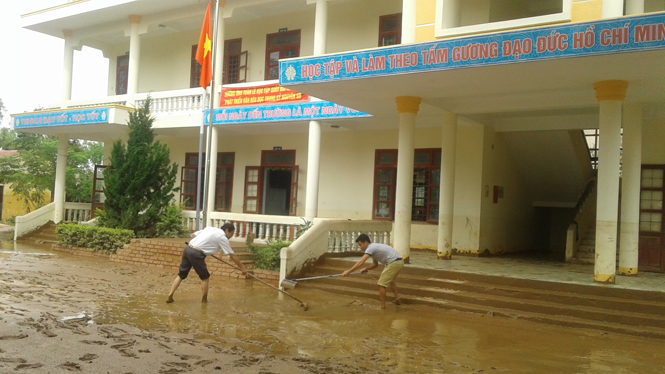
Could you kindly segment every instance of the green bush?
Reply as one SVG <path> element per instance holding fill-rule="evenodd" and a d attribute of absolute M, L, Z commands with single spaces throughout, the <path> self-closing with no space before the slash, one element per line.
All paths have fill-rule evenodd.
<path fill-rule="evenodd" d="M 183 224 L 181 215 L 184 209 L 184 202 L 179 204 L 173 204 L 168 207 L 165 214 L 161 216 L 156 226 L 156 238 L 181 238 L 187 236 L 188 230 Z"/>
<path fill-rule="evenodd" d="M 263 246 L 247 245 L 253 255 L 255 263 L 255 268 L 260 269 L 276 271 L 280 269 L 280 252 L 282 248 L 287 247 L 292 243 L 290 242 L 279 241 L 277 242 L 268 242 L 268 246 Z"/>
<path fill-rule="evenodd" d="M 70 247 L 80 247 L 102 252 L 110 253 L 114 253 L 128 243 L 134 237 L 134 233 L 130 230 L 116 229 L 112 229 L 100 227 L 86 226 L 75 224 L 61 224 L 56 227 L 56 233 L 59 245 Z"/>

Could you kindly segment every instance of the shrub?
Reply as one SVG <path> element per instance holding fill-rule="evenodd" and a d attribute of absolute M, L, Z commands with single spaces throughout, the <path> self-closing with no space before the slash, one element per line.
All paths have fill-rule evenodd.
<path fill-rule="evenodd" d="M 96 251 L 108 253 L 114 253 L 128 243 L 134 237 L 134 233 L 130 230 L 102 228 L 104 227 L 85 226 L 76 224 L 61 224 L 56 227 L 56 233 L 59 245 L 70 247 L 78 247 L 87 248 Z"/>
<path fill-rule="evenodd" d="M 263 246 L 247 245 L 253 255 L 255 262 L 254 266 L 258 269 L 270 270 L 275 271 L 280 269 L 280 253 L 282 248 L 287 247 L 292 243 L 290 242 L 279 241 L 277 242 L 268 242 L 267 246 Z"/>
<path fill-rule="evenodd" d="M 179 204 L 173 204 L 168 207 L 165 214 L 161 216 L 156 226 L 156 237 L 161 238 L 180 238 L 185 237 L 188 231 L 186 227 L 183 224 L 181 216 L 184 209 L 184 202 Z"/>

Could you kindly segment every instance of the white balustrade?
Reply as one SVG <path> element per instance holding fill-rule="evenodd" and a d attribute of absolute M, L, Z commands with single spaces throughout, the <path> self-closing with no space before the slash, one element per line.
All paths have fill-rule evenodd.
<path fill-rule="evenodd" d="M 269 241 L 294 241 L 297 237 L 296 233 L 304 226 L 305 221 L 299 217 L 241 214 L 214 212 L 209 220 L 210 224 L 216 227 L 220 227 L 226 223 L 233 223 L 235 231 L 232 239 L 242 240 L 246 240 L 248 235 L 252 232 L 255 236 L 255 240 L 260 243 L 265 243 Z M 195 228 L 195 211 L 184 211 L 182 217 L 184 225 L 192 232 Z M 201 220 L 199 227 L 204 227 Z"/>

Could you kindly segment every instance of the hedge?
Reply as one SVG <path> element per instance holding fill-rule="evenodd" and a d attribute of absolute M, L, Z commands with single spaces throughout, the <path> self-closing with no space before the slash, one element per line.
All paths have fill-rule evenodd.
<path fill-rule="evenodd" d="M 74 224 L 61 224 L 55 227 L 59 245 L 69 247 L 80 247 L 89 249 L 95 251 L 114 253 L 125 245 L 129 243 L 134 236 L 133 230 L 115 229 Z"/>

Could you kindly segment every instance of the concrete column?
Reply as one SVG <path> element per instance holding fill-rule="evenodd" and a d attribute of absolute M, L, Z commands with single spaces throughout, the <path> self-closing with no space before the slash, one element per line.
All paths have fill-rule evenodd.
<path fill-rule="evenodd" d="M 58 223 L 62 222 L 64 218 L 65 192 L 66 168 L 67 164 L 68 136 L 67 135 L 62 135 L 58 137 L 58 144 L 55 179 L 54 194 L 54 201 L 55 205 L 54 216 L 54 223 Z"/>
<path fill-rule="evenodd" d="M 396 183 L 396 188 L 395 211 L 393 243 L 396 250 L 403 256 L 405 263 L 409 263 L 412 205 L 414 146 L 415 127 L 416 117 L 421 102 L 421 98 L 404 96 L 396 98 L 397 108 L 399 115 L 399 129 L 398 152 Z"/>
<path fill-rule="evenodd" d="M 602 0 L 602 18 L 613 18 L 620 17 L 624 15 L 623 10 L 624 4 L 623 0 Z"/>
<path fill-rule="evenodd" d="M 624 104 L 623 113 L 623 136 L 621 206 L 619 267 L 619 275 L 637 275 L 638 269 L 639 218 L 640 205 L 641 161 L 642 133 L 642 108 L 640 104 Z"/>
<path fill-rule="evenodd" d="M 220 102 L 221 88 L 223 84 L 224 61 L 225 25 L 223 14 L 224 1 L 220 1 L 217 20 L 217 28 L 216 45 L 213 45 L 214 59 L 214 78 L 213 76 L 215 87 L 213 97 L 214 108 L 220 108 Z"/>
<path fill-rule="evenodd" d="M 643 14 L 644 12 L 644 0 L 626 0 L 626 9 L 625 14 L 628 15 Z"/>
<path fill-rule="evenodd" d="M 316 0 L 315 22 L 314 29 L 314 47 L 313 54 L 318 55 L 325 54 L 327 46 L 327 25 L 328 7 L 327 0 Z"/>
<path fill-rule="evenodd" d="M 453 28 L 461 26 L 461 19 L 462 5 L 461 0 L 442 0 L 443 5 L 442 24 L 443 28 Z"/>
<path fill-rule="evenodd" d="M 318 215 L 318 201 L 320 172 L 321 144 L 321 125 L 319 121 L 309 121 L 308 153 L 306 189 L 305 218 L 311 221 Z M 327 36 L 327 23 L 328 7 L 327 0 L 316 0 L 316 5 L 314 35 L 314 55 L 326 54 Z"/>
<path fill-rule="evenodd" d="M 443 118 L 441 152 L 440 186 L 439 195 L 439 205 L 437 255 L 438 259 L 450 260 L 452 255 L 453 212 L 454 204 L 455 161 L 456 151 L 457 114 L 450 113 L 446 113 Z"/>
<path fill-rule="evenodd" d="M 136 15 L 129 15 L 130 29 L 130 47 L 128 73 L 127 94 L 127 105 L 132 107 L 135 103 L 135 96 L 138 91 L 139 66 L 141 46 L 140 42 L 140 25 L 141 17 Z"/>
<path fill-rule="evenodd" d="M 401 40 L 401 44 L 407 44 L 415 42 L 416 14 L 417 4 L 417 0 L 403 0 L 402 13 L 402 21 Z"/>
<path fill-rule="evenodd" d="M 308 156 L 306 190 L 306 201 L 305 218 L 310 221 L 318 215 L 318 204 L 319 182 L 320 167 L 321 145 L 321 125 L 319 121 L 309 121 Z"/>
<path fill-rule="evenodd" d="M 217 161 L 218 143 L 219 131 L 217 127 L 212 126 L 209 148 L 210 152 L 208 157 L 209 161 L 209 173 L 207 183 L 207 204 L 206 213 L 207 224 L 204 224 L 204 227 L 210 224 L 210 214 L 215 211 L 216 189 L 217 179 L 216 175 L 217 167 Z"/>
<path fill-rule="evenodd" d="M 593 85 L 600 105 L 599 114 L 599 127 L 598 184 L 596 225 L 594 282 L 614 284 L 616 272 L 617 229 L 620 159 L 622 108 L 622 102 L 625 97 L 628 82 L 614 80 L 597 82 Z"/>
<path fill-rule="evenodd" d="M 71 99 L 72 89 L 73 67 L 74 50 L 71 30 L 64 30 L 63 33 L 65 43 L 64 44 L 63 66 L 61 108 L 64 109 L 68 107 L 68 103 Z"/>

